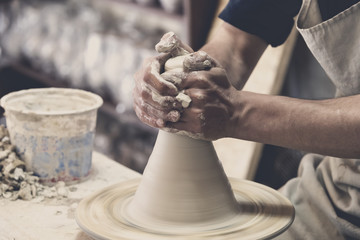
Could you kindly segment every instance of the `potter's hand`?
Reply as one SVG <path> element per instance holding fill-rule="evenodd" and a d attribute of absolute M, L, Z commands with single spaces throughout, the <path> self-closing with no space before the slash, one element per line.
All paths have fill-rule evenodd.
<path fill-rule="evenodd" d="M 178 121 L 180 114 L 178 110 L 181 108 L 181 103 L 176 98 L 179 92 L 174 82 L 165 80 L 160 74 L 167 59 L 168 59 L 172 56 L 168 54 L 164 54 L 159 56 L 150 58 L 145 61 L 139 71 L 135 75 L 135 86 L 133 94 L 134 98 L 134 109 L 139 119 L 143 122 L 155 128 L 163 128 L 166 121 L 174 122 Z"/>
<path fill-rule="evenodd" d="M 173 132 L 181 132 L 195 137 L 206 138 L 215 138 L 222 137 L 218 133 L 210 133 L 211 123 L 230 118 L 225 115 L 232 115 L 231 105 L 226 98 L 222 95 L 223 89 L 229 89 L 230 85 L 226 77 L 225 72 L 209 55 L 202 51 L 190 54 L 191 48 L 184 44 L 172 33 L 167 33 L 156 46 L 157 51 L 165 54 L 156 57 L 148 59 L 137 73 L 135 77 L 136 86 L 134 93 L 134 106 L 137 116 L 145 123 L 151 126 Z M 228 113 L 223 116 L 217 116 L 218 120 L 211 120 L 212 115 L 223 114 L 224 111 Z M 182 115 L 181 120 L 178 124 L 172 125 L 172 123 L 177 123 Z M 221 104 L 218 106 L 213 106 L 216 102 Z M 196 98 L 193 104 L 192 96 Z M 203 106 L 207 100 L 209 104 Z M 196 118 L 193 123 L 191 118 Z M 202 111 L 200 115 L 195 113 Z M 201 119 L 197 118 L 201 115 Z M 200 110 L 204 107 L 203 111 Z"/>
<path fill-rule="evenodd" d="M 181 113 L 180 119 L 175 122 L 166 121 L 167 131 L 184 133 L 193 137 L 210 140 L 214 140 L 223 137 L 231 136 L 232 127 L 234 123 L 235 114 L 234 113 L 235 109 L 233 101 L 233 97 L 239 92 L 229 83 L 225 70 L 214 60 L 204 52 L 200 51 L 187 56 L 184 61 L 184 65 L 189 71 L 177 88 L 182 91 L 191 98 L 191 102 L 188 108 L 185 108 Z M 211 68 L 205 66 L 210 63 Z M 201 71 L 196 71 L 197 68 Z"/>
<path fill-rule="evenodd" d="M 161 55 L 147 59 L 139 71 L 135 74 L 134 107 L 135 111 L 140 120 L 153 127 L 160 128 L 165 127 L 165 122 L 175 122 L 179 120 L 180 116 L 180 111 L 190 103 L 190 99 L 179 91 L 177 87 L 185 77 L 186 75 L 182 68 L 183 56 L 193 51 L 190 47 L 180 41 L 174 33 L 170 32 L 165 34 L 155 48 Z M 165 69 L 169 67 L 173 70 L 163 73 Z M 167 61 L 171 58 L 173 61 Z"/>

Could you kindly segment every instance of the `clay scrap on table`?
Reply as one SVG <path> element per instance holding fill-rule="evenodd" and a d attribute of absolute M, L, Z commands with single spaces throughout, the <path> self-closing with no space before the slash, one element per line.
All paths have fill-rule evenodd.
<path fill-rule="evenodd" d="M 26 167 L 24 161 L 20 159 L 15 150 L 15 146 L 11 144 L 8 131 L 3 125 L 0 125 L 0 199 L 3 198 L 13 200 L 21 199 L 23 200 L 42 201 L 46 198 L 62 198 L 68 196 L 69 191 L 64 182 L 60 181 L 54 186 L 50 187 L 44 185 L 39 182 L 39 178 L 31 172 L 26 171 Z M 69 190 L 74 190 L 73 188 Z"/>

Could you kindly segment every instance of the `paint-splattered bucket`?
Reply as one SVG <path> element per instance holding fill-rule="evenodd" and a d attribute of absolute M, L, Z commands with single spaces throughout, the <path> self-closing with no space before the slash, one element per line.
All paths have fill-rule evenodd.
<path fill-rule="evenodd" d="M 93 143 L 98 108 L 102 105 L 103 101 L 98 95 L 85 91 L 76 89 L 54 88 L 41 88 L 18 91 L 10 93 L 1 98 L 1 105 L 5 110 L 6 122 L 9 132 L 11 141 L 15 146 L 21 158 L 25 161 L 27 169 L 39 176 L 42 182 L 50 185 L 58 181 L 63 181 L 69 184 L 83 180 L 89 174 L 91 167 Z"/>

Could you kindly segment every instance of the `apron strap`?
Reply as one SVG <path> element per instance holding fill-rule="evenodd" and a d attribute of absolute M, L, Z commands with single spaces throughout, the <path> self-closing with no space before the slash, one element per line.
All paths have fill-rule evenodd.
<path fill-rule="evenodd" d="M 354 5 L 330 19 L 323 22 L 317 0 L 304 0 L 297 19 L 296 24 L 297 29 L 303 37 L 309 48 L 317 60 L 328 75 L 335 85 L 337 90 L 336 97 L 352 95 L 360 93 L 360 16 L 360 2 Z"/>

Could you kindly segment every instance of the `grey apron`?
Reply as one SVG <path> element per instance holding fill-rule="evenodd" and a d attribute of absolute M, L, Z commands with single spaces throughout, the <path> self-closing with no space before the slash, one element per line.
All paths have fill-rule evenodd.
<path fill-rule="evenodd" d="M 280 191 L 289 198 L 294 205 L 296 212 L 295 220 L 289 230 L 276 238 L 279 239 L 360 239 L 360 159 L 343 159 L 313 154 L 308 154 L 302 160 L 299 168 L 298 177 L 289 181 Z M 326 21 L 322 21 L 317 0 L 304 0 L 296 23 L 299 31 L 313 54 L 325 71 L 336 87 L 336 97 L 360 94 L 360 2 Z"/>

